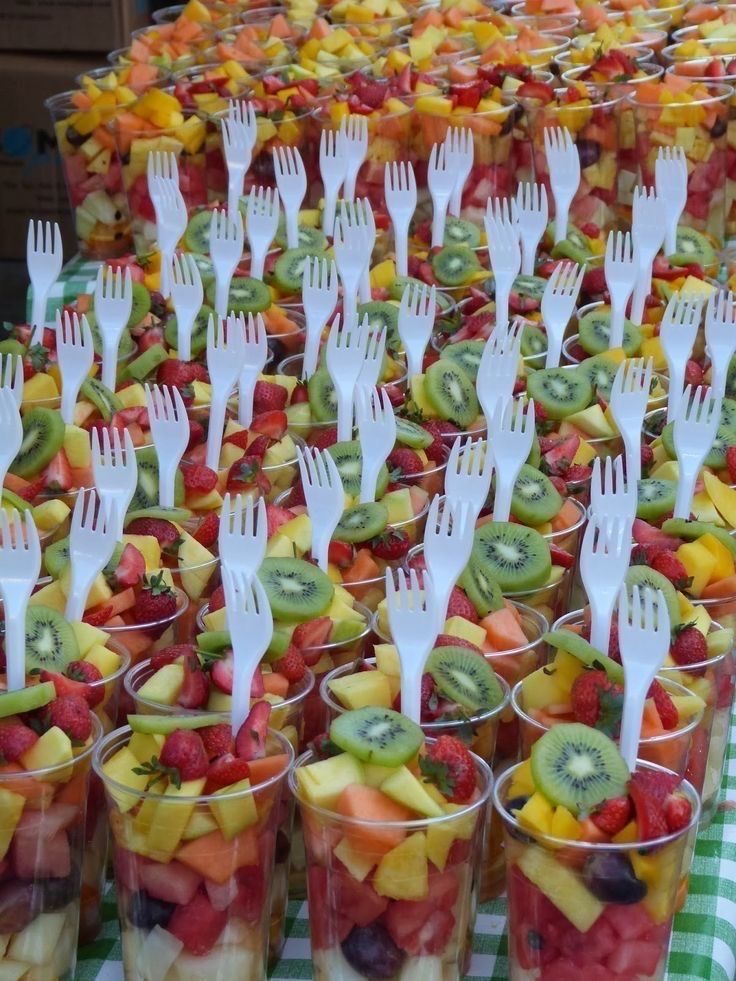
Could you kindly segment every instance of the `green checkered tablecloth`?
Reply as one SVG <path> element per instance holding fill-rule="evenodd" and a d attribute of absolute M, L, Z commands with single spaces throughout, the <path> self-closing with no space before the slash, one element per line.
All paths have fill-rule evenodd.
<path fill-rule="evenodd" d="M 736 977 L 736 714 L 732 721 L 731 738 L 724 775 L 722 801 L 710 828 L 699 837 L 690 880 L 690 891 L 685 908 L 676 918 L 667 973 L 667 981 L 734 981 Z M 473 954 L 467 981 L 501 981 L 508 978 L 505 902 L 500 900 L 481 906 L 476 925 Z M 114 899 L 110 898 L 104 904 L 105 931 L 99 940 L 81 950 L 76 973 L 76 981 L 120 981 L 122 977 L 121 951 Z M 296 979 L 307 981 L 312 978 L 306 903 L 290 903 L 287 923 L 287 938 L 282 958 L 270 977 L 277 980 Z"/>
<path fill-rule="evenodd" d="M 93 292 L 98 268 L 100 263 L 96 261 L 84 260 L 81 256 L 77 256 L 63 267 L 59 280 L 52 287 L 47 300 L 45 318 L 46 325 L 53 326 L 55 322 L 56 311 L 60 309 L 66 304 L 74 302 L 79 294 Z M 29 285 L 26 300 L 26 317 L 30 320 L 31 312 L 31 289 Z"/>

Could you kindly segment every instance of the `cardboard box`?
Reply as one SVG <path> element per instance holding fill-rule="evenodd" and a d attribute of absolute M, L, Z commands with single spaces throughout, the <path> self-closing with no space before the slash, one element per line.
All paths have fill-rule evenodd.
<path fill-rule="evenodd" d="M 128 44 L 131 31 L 150 23 L 147 0 L 0 0 L 0 49 L 13 51 L 24 50 L 59 52 L 107 52 Z"/>
<path fill-rule="evenodd" d="M 73 87 L 75 75 L 100 64 L 95 56 L 76 58 L 6 54 L 0 58 L 0 139 L 0 259 L 21 259 L 25 257 L 25 246 L 28 220 L 33 217 L 59 221 L 64 233 L 65 258 L 71 258 L 77 250 L 61 167 L 57 152 L 51 119 L 43 103 L 49 96 Z"/>

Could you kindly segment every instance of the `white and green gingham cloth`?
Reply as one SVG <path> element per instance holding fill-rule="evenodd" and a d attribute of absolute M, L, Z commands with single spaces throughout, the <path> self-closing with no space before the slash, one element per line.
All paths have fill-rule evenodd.
<path fill-rule="evenodd" d="M 45 315 L 45 325 L 50 326 L 55 325 L 56 311 L 75 301 L 79 295 L 93 292 L 100 262 L 93 260 L 84 260 L 81 256 L 77 256 L 64 266 L 59 279 L 53 284 L 47 299 Z M 29 285 L 26 300 L 26 318 L 30 320 L 31 312 L 31 289 Z"/>
<path fill-rule="evenodd" d="M 710 828 L 699 837 L 690 878 L 690 891 L 684 909 L 676 918 L 668 966 L 667 981 L 736 981 L 736 717 L 732 720 L 731 737 L 724 774 L 722 800 Z M 465 981 L 502 981 L 509 976 L 505 931 L 506 921 L 504 899 L 481 905 L 476 925 L 471 966 Z M 75 981 L 122 981 L 121 951 L 114 898 L 107 898 L 103 911 L 105 922 L 102 937 L 80 951 Z M 282 957 L 270 976 L 277 981 L 309 981 L 312 975 L 306 903 L 290 902 L 286 928 L 287 937 Z"/>

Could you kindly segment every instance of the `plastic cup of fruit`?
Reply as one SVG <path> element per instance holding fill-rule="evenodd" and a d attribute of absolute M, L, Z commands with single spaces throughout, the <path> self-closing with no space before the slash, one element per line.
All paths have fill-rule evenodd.
<path fill-rule="evenodd" d="M 115 78 L 118 85 L 122 85 L 139 95 L 151 87 L 159 87 L 170 83 L 171 77 L 169 72 L 164 67 L 153 65 L 144 65 L 138 64 L 132 65 L 105 66 L 83 72 L 76 76 L 75 83 L 82 88 L 88 79 L 99 87 L 104 87 L 105 81 L 110 79 L 111 73 Z"/>
<path fill-rule="evenodd" d="M 130 65 L 135 63 L 152 64 L 162 68 L 170 73 L 177 70 L 194 65 L 197 61 L 197 55 L 193 50 L 182 53 L 173 58 L 169 55 L 158 56 L 138 48 L 135 53 L 141 57 L 135 57 L 131 45 L 111 51 L 107 56 L 107 61 L 114 67 Z"/>
<path fill-rule="evenodd" d="M 83 746 L 73 747 L 64 733 L 55 726 L 32 747 L 34 762 L 26 770 L 18 763 L 5 765 L 0 776 L 0 793 L 3 799 L 3 837 L 6 872 L 2 885 L 3 913 L 0 917 L 0 927 L 9 940 L 0 959 L 0 969 L 17 978 L 20 972 L 50 978 L 71 978 L 75 975 L 85 841 L 85 815 L 93 752 L 102 735 L 102 728 L 96 717 L 92 716 L 92 734 Z M 53 760 L 52 765 L 44 766 L 45 760 Z"/>
<path fill-rule="evenodd" d="M 571 38 L 577 31 L 579 19 L 575 14 L 549 14 L 545 15 L 527 14 L 524 3 L 518 3 L 511 6 L 512 23 L 531 27 L 542 34 L 562 35 Z"/>
<path fill-rule="evenodd" d="M 275 845 L 286 776 L 295 758 L 291 744 L 282 734 L 269 729 L 265 758 L 258 762 L 264 777 L 256 786 L 245 780 L 208 796 L 202 793 L 204 779 L 182 783 L 180 790 L 170 783 L 164 792 L 146 788 L 147 777 L 137 777 L 130 769 L 150 759 L 158 746 L 152 735 L 134 733 L 127 725 L 106 737 L 95 754 L 94 767 L 105 785 L 110 825 L 114 840 L 114 867 L 125 971 L 132 976 L 146 973 L 155 963 L 191 977 L 265 977 L 268 954 L 270 902 L 269 884 L 274 868 Z M 139 760 L 131 747 L 142 746 L 143 758 Z"/>
<path fill-rule="evenodd" d="M 654 167 L 659 147 L 680 145 L 686 140 L 685 152 L 688 164 L 688 190 L 687 201 L 680 222 L 710 236 L 719 248 L 724 243 L 725 225 L 727 122 L 734 89 L 727 85 L 692 82 L 684 94 L 691 97 L 693 101 L 686 101 L 671 80 L 677 76 L 665 75 L 660 85 L 636 86 L 626 98 L 633 104 L 638 162 L 642 181 L 646 184 L 654 180 Z M 660 94 L 671 97 L 672 101 L 659 103 Z"/>
<path fill-rule="evenodd" d="M 315 761 L 311 752 L 300 757 L 289 777 L 289 786 L 299 805 L 307 852 L 311 942 L 315 981 L 340 981 L 347 978 L 396 977 L 414 972 L 417 978 L 460 978 L 468 968 L 478 890 L 475 866 L 482 851 L 488 798 L 492 781 L 490 770 L 480 758 L 474 757 L 479 798 L 469 805 L 458 805 L 451 815 L 403 821 L 347 819 L 334 811 L 312 804 L 305 796 L 299 783 L 299 770 Z M 434 852 L 429 842 L 454 838 L 454 828 L 464 829 L 446 854 L 443 870 L 422 856 L 413 868 L 399 868 L 400 853 L 393 873 L 393 851 L 409 840 L 418 851 Z M 360 877 L 370 862 L 371 869 L 378 864 L 384 896 Z M 432 923 L 422 948 L 418 932 Z M 347 868 L 340 856 L 348 858 Z"/>
<path fill-rule="evenodd" d="M 181 589 L 175 587 L 177 610 L 173 615 L 158 621 L 149 623 L 126 622 L 124 617 L 114 617 L 124 622 L 104 625 L 102 629 L 121 647 L 129 654 L 132 666 L 165 647 L 180 643 L 190 643 L 194 629 L 194 609 L 187 594 Z"/>
<path fill-rule="evenodd" d="M 241 64 L 233 62 L 213 62 L 192 66 L 175 72 L 172 77 L 177 97 L 184 108 L 209 113 L 220 111 L 227 108 L 228 100 L 234 98 L 246 98 L 250 96 L 257 76 L 249 74 Z"/>
<path fill-rule="evenodd" d="M 733 650 L 727 640 L 726 631 L 720 623 L 712 622 L 708 636 L 716 652 L 705 661 L 692 665 L 663 667 L 658 676 L 678 683 L 701 698 L 706 705 L 700 725 L 693 734 L 686 775 L 697 790 L 702 802 L 701 823 L 704 828 L 710 824 L 718 804 L 726 752 L 730 736 L 730 720 L 736 672 Z M 553 630 L 560 628 L 577 630 L 583 625 L 583 610 L 576 610 L 562 617 L 553 624 Z M 718 651 L 717 640 L 720 633 L 727 642 L 727 650 Z"/>
<path fill-rule="evenodd" d="M 82 112 L 74 101 L 81 93 L 69 91 L 50 97 L 44 104 L 51 117 L 60 155 L 80 253 L 87 259 L 106 259 L 119 257 L 132 250 L 131 217 L 123 183 L 120 154 L 106 124 L 123 108 L 117 103 Z"/>
<path fill-rule="evenodd" d="M 659 7 L 644 4 L 634 12 L 638 15 L 649 18 L 659 15 L 666 15 L 669 28 L 676 27 L 681 23 L 686 12 L 693 4 L 687 3 L 664 3 Z M 609 17 L 620 11 L 625 11 L 631 14 L 624 4 L 616 0 L 603 0 L 602 5 L 609 13 Z"/>
<path fill-rule="evenodd" d="M 513 38 L 506 41 L 508 55 L 503 59 L 499 41 L 492 45 L 481 54 L 480 61 L 482 65 L 507 61 L 511 64 L 522 63 L 538 69 L 549 69 L 557 56 L 568 50 L 572 40 L 562 34 L 545 33 L 543 43 L 529 47 L 522 51 L 519 50 L 516 42 Z"/>
<path fill-rule="evenodd" d="M 596 48 L 592 46 L 584 49 L 572 48 L 556 57 L 555 62 L 560 75 L 574 68 L 589 67 L 597 60 L 595 56 Z M 651 48 L 644 45 L 632 45 L 627 48 L 626 54 L 628 58 L 639 66 L 654 62 L 654 53 Z M 586 58 L 587 54 L 591 54 L 591 59 Z"/>
<path fill-rule="evenodd" d="M 507 871 L 509 955 L 511 981 L 535 981 L 554 971 L 570 969 L 570 977 L 602 972 L 649 981 L 664 979 L 670 934 L 679 895 L 686 889 L 689 866 L 685 861 L 701 808 L 696 790 L 685 780 L 677 788 L 690 802 L 693 816 L 686 826 L 676 833 L 648 841 L 594 842 L 545 836 L 520 823 L 509 809 L 511 786 L 522 764 L 501 774 L 494 787 L 493 806 L 503 823 Z M 558 948 L 575 950 L 574 964 Z M 665 771 L 646 763 L 638 763 L 638 769 Z M 515 799 L 520 808 L 522 798 Z"/>
<path fill-rule="evenodd" d="M 154 24 L 166 24 L 174 22 L 179 18 L 185 9 L 186 4 L 177 4 L 179 5 L 167 6 L 155 11 L 150 15 Z"/>

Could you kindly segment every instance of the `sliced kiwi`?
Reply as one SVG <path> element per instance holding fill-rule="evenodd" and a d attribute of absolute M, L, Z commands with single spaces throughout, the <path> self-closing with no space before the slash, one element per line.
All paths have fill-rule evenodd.
<path fill-rule="evenodd" d="M 610 399 L 611 391 L 618 367 L 611 359 L 604 354 L 600 354 L 586 359 L 577 366 L 576 370 L 587 378 L 595 394 L 600 394 L 606 400 Z"/>
<path fill-rule="evenodd" d="M 665 599 L 670 617 L 670 624 L 673 629 L 681 622 L 681 616 L 677 593 L 671 581 L 655 570 L 643 565 L 633 565 L 626 571 L 625 583 L 629 591 L 633 586 L 648 587 L 655 590 L 661 590 Z"/>
<path fill-rule="evenodd" d="M 645 478 L 638 481 L 637 517 L 645 521 L 651 521 L 656 520 L 674 509 L 676 498 L 676 482 L 657 478 Z"/>
<path fill-rule="evenodd" d="M 226 311 L 245 314 L 265 311 L 271 306 L 272 298 L 269 288 L 262 281 L 249 277 L 233 277 L 230 284 Z M 208 304 L 214 307 L 216 286 L 214 281 L 206 288 L 206 297 Z"/>
<path fill-rule="evenodd" d="M 149 313 L 151 309 L 151 296 L 149 291 L 143 283 L 132 282 L 132 306 L 130 315 L 127 324 L 128 328 L 137 327 Z"/>
<path fill-rule="evenodd" d="M 125 519 L 125 527 L 138 518 L 157 519 L 168 521 L 179 524 L 184 523 L 192 517 L 192 513 L 189 509 L 182 507 L 165 507 L 154 505 L 140 509 L 132 510 L 128 510 Z"/>
<path fill-rule="evenodd" d="M 137 470 L 137 484 L 129 506 L 130 511 L 137 511 L 155 507 L 159 501 L 159 471 L 158 458 L 154 447 L 145 447 L 136 452 Z M 177 470 L 175 481 L 175 504 L 182 504 L 185 496 L 183 478 L 180 470 Z"/>
<path fill-rule="evenodd" d="M 610 329 L 611 311 L 607 309 L 595 309 L 586 314 L 579 322 L 578 329 L 578 340 L 581 347 L 590 355 L 600 354 L 610 349 Z M 642 342 L 642 334 L 638 327 L 627 319 L 624 324 L 622 347 L 627 357 L 633 357 L 638 351 Z"/>
<path fill-rule="evenodd" d="M 298 248 L 308 249 L 311 252 L 320 252 L 325 250 L 328 244 L 327 239 L 321 230 L 316 227 L 298 224 Z M 278 247 L 285 250 L 288 249 L 288 240 L 285 222 L 280 219 L 274 241 Z"/>
<path fill-rule="evenodd" d="M 209 210 L 203 210 L 194 214 L 190 219 L 184 234 L 184 240 L 188 250 L 193 253 L 204 254 L 208 254 L 210 249 L 210 229 L 213 211 Z"/>
<path fill-rule="evenodd" d="M 343 490 L 352 497 L 359 497 L 362 472 L 362 452 L 360 442 L 356 440 L 338 442 L 329 447 L 328 451 L 335 461 L 342 480 Z M 376 498 L 382 497 L 388 484 L 389 476 L 385 463 L 379 471 L 376 488 Z"/>
<path fill-rule="evenodd" d="M 439 283 L 445 286 L 461 286 L 467 284 L 481 268 L 477 255 L 472 249 L 465 245 L 453 245 L 444 247 L 432 257 L 431 262 L 433 273 Z"/>
<path fill-rule="evenodd" d="M 312 418 L 317 422 L 335 422 L 338 409 L 336 391 L 331 377 L 327 368 L 323 366 L 317 369 L 308 381 L 308 390 L 309 402 Z"/>
<path fill-rule="evenodd" d="M 532 444 L 526 463 L 535 468 L 539 469 L 541 462 L 541 449 L 538 435 L 535 433 L 533 439 Z"/>
<path fill-rule="evenodd" d="M 56 698 L 56 691 L 53 682 L 49 681 L 27 687 L 14 691 L 0 693 L 0 718 L 5 718 L 14 715 L 33 711 L 48 704 Z"/>
<path fill-rule="evenodd" d="M 591 252 L 590 239 L 574 225 L 568 224 L 565 238 L 555 243 L 551 250 L 550 254 L 553 259 L 566 258 L 580 264 L 587 262 Z M 554 242 L 555 230 L 551 224 L 546 231 Z"/>
<path fill-rule="evenodd" d="M 476 530 L 469 565 L 479 565 L 486 575 L 497 583 L 503 593 L 529 591 L 544 585 L 548 580 L 551 570 L 551 558 L 548 543 L 537 530 L 509 522 L 490 522 Z"/>
<path fill-rule="evenodd" d="M 127 365 L 124 373 L 126 377 L 142 382 L 156 371 L 160 365 L 164 363 L 168 358 L 168 353 L 162 344 L 154 344 Z"/>
<path fill-rule="evenodd" d="M 442 358 L 429 366 L 425 374 L 424 392 L 440 417 L 462 428 L 468 427 L 478 416 L 480 409 L 475 386 L 471 378 L 454 362 Z"/>
<path fill-rule="evenodd" d="M 448 216 L 446 220 L 443 242 L 445 246 L 450 246 L 463 245 L 472 249 L 480 246 L 481 238 L 481 233 L 479 228 L 474 224 L 466 220 Z"/>
<path fill-rule="evenodd" d="M 302 559 L 267 557 L 261 564 L 258 575 L 268 598 L 274 618 L 302 621 L 318 617 L 330 606 L 334 593 L 334 587 L 327 575 L 318 568 Z"/>
<path fill-rule="evenodd" d="M 429 446 L 432 442 L 432 436 L 424 429 L 415 423 L 397 416 L 395 420 L 396 424 L 396 438 L 397 442 L 404 446 L 414 449 L 423 449 Z"/>
<path fill-rule="evenodd" d="M 454 343 L 449 343 L 444 346 L 440 355 L 441 359 L 449 360 L 457 364 L 472 381 L 476 381 L 480 364 L 486 343 L 482 340 L 467 340 Z"/>
<path fill-rule="evenodd" d="M 527 298 L 541 304 L 547 282 L 543 277 L 532 275 L 518 275 L 514 280 L 511 291 L 520 297 Z"/>
<path fill-rule="evenodd" d="M 514 486 L 511 504 L 511 512 L 515 518 L 523 524 L 534 527 L 549 521 L 557 514 L 562 506 L 562 498 L 548 477 L 540 471 L 525 463 L 521 468 Z"/>
<path fill-rule="evenodd" d="M 205 631 L 197 635 L 196 640 L 198 649 L 209 654 L 215 654 L 223 651 L 231 646 L 231 636 L 229 631 L 224 630 L 218 631 Z"/>
<path fill-rule="evenodd" d="M 214 266 L 208 255 L 197 253 L 190 253 L 192 259 L 196 265 L 199 271 L 203 286 L 206 288 L 215 278 L 215 273 Z"/>
<path fill-rule="evenodd" d="M 487 564 L 473 560 L 471 555 L 471 560 L 459 579 L 459 584 L 466 594 L 479 616 L 484 617 L 490 613 L 502 609 L 504 605 L 502 592 L 497 582 L 488 573 Z"/>
<path fill-rule="evenodd" d="M 388 524 L 388 513 L 384 505 L 374 502 L 354 505 L 344 511 L 335 529 L 334 538 L 344 542 L 353 543 L 362 543 L 381 534 Z"/>
<path fill-rule="evenodd" d="M 729 417 L 724 415 L 723 410 L 721 416 L 713 443 L 704 460 L 704 465 L 715 470 L 720 470 L 726 468 L 726 452 L 730 446 L 736 445 L 736 427 Z M 676 459 L 676 452 L 674 442 L 674 422 L 669 422 L 663 429 L 661 435 L 662 445 L 670 459 Z"/>
<path fill-rule="evenodd" d="M 522 332 L 520 346 L 520 352 L 523 358 L 528 359 L 531 367 L 541 367 L 543 363 L 543 356 L 546 355 L 548 344 L 546 335 L 543 330 L 531 323 L 526 323 Z"/>
<path fill-rule="evenodd" d="M 20 512 L 28 511 L 32 509 L 32 505 L 27 501 L 6 488 L 2 488 L 1 497 L 3 506 L 10 508 L 14 508 Z"/>
<path fill-rule="evenodd" d="M 97 378 L 87 378 L 82 384 L 80 390 L 80 397 L 91 403 L 96 407 L 104 421 L 110 421 L 115 412 L 122 410 L 123 405 L 119 398 Z"/>
<path fill-rule="evenodd" d="M 624 681 L 623 666 L 599 651 L 578 634 L 566 629 L 557 629 L 544 634 L 542 639 L 550 646 L 570 654 L 587 667 L 604 670 L 612 682 L 623 685 Z"/>
<path fill-rule="evenodd" d="M 102 357 L 103 349 L 102 337 L 93 309 L 86 314 L 90 329 L 95 353 L 98 357 Z M 122 331 L 118 351 L 118 358 L 124 360 L 131 356 L 136 349 L 136 344 L 126 326 Z"/>
<path fill-rule="evenodd" d="M 614 742 L 601 731 L 579 723 L 553 725 L 534 745 L 531 752 L 531 765 L 534 784 L 552 804 L 566 807 L 573 815 L 589 812 L 603 801 L 626 794 L 629 778 L 629 771 Z"/>
<path fill-rule="evenodd" d="M 62 447 L 65 433 L 65 426 L 58 411 L 38 406 L 22 417 L 22 440 L 20 448 L 9 468 L 10 472 L 20 477 L 27 478 L 34 477 L 44 469 Z"/>
<path fill-rule="evenodd" d="M 398 330 L 399 309 L 396 304 L 384 301 L 369 301 L 358 306 L 358 316 L 360 323 L 366 316 L 371 332 L 386 328 L 387 346 L 395 350 L 401 346 Z"/>
<path fill-rule="evenodd" d="M 389 298 L 400 301 L 407 286 L 411 285 L 421 287 L 427 285 L 421 280 L 414 277 L 397 277 L 388 288 Z M 452 306 L 453 302 L 451 298 L 440 291 L 436 291 L 436 304 L 439 312 L 445 312 Z"/>
<path fill-rule="evenodd" d="M 191 335 L 191 351 L 192 357 L 197 357 L 206 350 L 208 325 L 210 316 L 214 316 L 214 308 L 204 303 L 196 316 Z M 165 339 L 171 348 L 177 349 L 178 345 L 177 324 L 177 316 L 171 316 L 167 321 L 164 333 Z"/>
<path fill-rule="evenodd" d="M 736 398 L 736 355 L 730 359 L 727 375 L 725 390 L 725 394 L 730 398 Z"/>
<path fill-rule="evenodd" d="M 662 523 L 662 530 L 665 534 L 688 541 L 693 541 L 706 534 L 710 534 L 717 538 L 732 554 L 736 559 L 736 539 L 723 528 L 707 522 L 675 518 L 671 518 Z"/>
<path fill-rule="evenodd" d="M 54 579 L 60 578 L 62 572 L 69 561 L 70 546 L 68 535 L 56 541 L 46 547 L 43 554 L 43 565 L 47 573 Z"/>
<path fill-rule="evenodd" d="M 697 264 L 704 268 L 717 263 L 717 255 L 711 243 L 705 235 L 687 226 L 678 226 L 676 234 L 676 245 L 675 252 L 667 257 L 670 264 L 674 266 L 684 266 L 692 264 Z"/>
<path fill-rule="evenodd" d="M 68 664 L 80 656 L 78 643 L 72 627 L 62 614 L 46 606 L 39 605 L 30 607 L 26 610 L 25 631 L 25 654 L 27 671 L 40 670 L 48 670 L 56 672 L 63 672 Z"/>
<path fill-rule="evenodd" d="M 314 257 L 323 258 L 327 255 L 321 250 L 309 248 L 286 249 L 277 260 L 273 268 L 273 281 L 280 291 L 289 295 L 299 293 L 302 288 L 302 282 L 307 259 Z"/>
<path fill-rule="evenodd" d="M 419 725 L 402 715 L 390 709 L 366 707 L 341 714 L 334 719 L 330 728 L 330 740 L 340 748 L 362 761 L 387 767 L 399 767 L 414 757 L 424 742 L 424 735 Z"/>
<path fill-rule="evenodd" d="M 549 368 L 536 371 L 529 375 L 527 381 L 527 395 L 542 407 L 549 418 L 559 420 L 587 408 L 593 397 L 593 392 L 588 378 L 576 368 Z"/>
<path fill-rule="evenodd" d="M 128 724 L 134 732 L 145 734 L 169 735 L 177 730 L 194 730 L 219 724 L 222 722 L 222 715 L 213 713 L 207 714 L 191 714 L 183 716 L 167 715 L 148 715 L 132 714 L 127 717 Z"/>
<path fill-rule="evenodd" d="M 451 645 L 437 647 L 431 652 L 426 665 L 426 670 L 434 679 L 442 695 L 474 714 L 490 711 L 500 705 L 504 697 L 503 689 L 498 680 L 493 669 L 485 658 L 466 648 Z"/>

